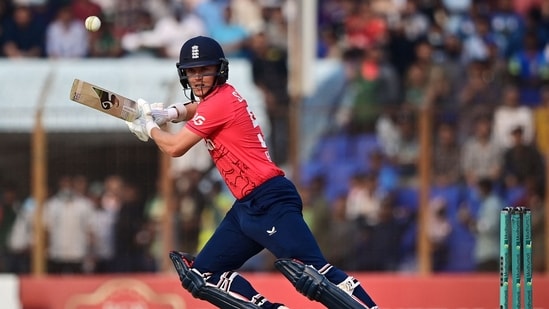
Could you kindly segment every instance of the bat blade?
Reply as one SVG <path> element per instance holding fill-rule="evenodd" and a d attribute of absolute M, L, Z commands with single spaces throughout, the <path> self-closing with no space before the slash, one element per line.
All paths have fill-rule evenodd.
<path fill-rule="evenodd" d="M 138 107 L 137 102 L 131 99 L 88 82 L 78 79 L 74 79 L 70 92 L 70 100 L 97 110 L 123 120 L 132 121 L 139 117 L 140 113 Z"/>

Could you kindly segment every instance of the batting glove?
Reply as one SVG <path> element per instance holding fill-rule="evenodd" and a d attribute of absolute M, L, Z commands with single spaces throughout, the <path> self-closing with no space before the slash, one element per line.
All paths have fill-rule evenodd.
<path fill-rule="evenodd" d="M 141 98 L 137 100 L 138 106 L 141 112 L 141 117 L 139 118 L 143 118 L 145 131 L 149 138 L 152 138 L 151 133 L 152 129 L 156 128 L 160 128 L 159 127 L 154 120 L 152 114 L 151 104 L 149 103 L 145 100 Z"/>
<path fill-rule="evenodd" d="M 138 139 L 145 142 L 149 140 L 150 137 L 150 133 L 153 128 L 158 128 L 158 126 L 154 120 L 152 114 L 152 109 L 151 104 L 143 99 L 138 99 L 137 102 L 140 115 L 138 118 L 131 122 L 125 121 L 130 131 L 131 132 L 138 137 Z M 163 110 L 163 108 L 158 105 L 163 103 L 156 103 L 155 110 Z"/>
<path fill-rule="evenodd" d="M 150 103 L 153 118 L 156 123 L 160 126 L 168 122 L 178 122 L 184 120 L 186 116 L 187 112 L 184 103 L 177 103 L 169 105 L 167 108 L 164 108 L 164 103 Z"/>

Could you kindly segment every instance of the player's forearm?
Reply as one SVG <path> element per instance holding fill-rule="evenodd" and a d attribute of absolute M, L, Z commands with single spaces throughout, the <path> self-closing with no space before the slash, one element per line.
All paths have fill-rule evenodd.
<path fill-rule="evenodd" d="M 150 136 L 161 150 L 172 157 L 179 157 L 183 155 L 194 145 L 201 140 L 201 137 L 195 134 L 184 128 L 177 134 L 173 134 L 169 132 L 164 131 L 158 128 L 153 128 L 150 132 Z"/>

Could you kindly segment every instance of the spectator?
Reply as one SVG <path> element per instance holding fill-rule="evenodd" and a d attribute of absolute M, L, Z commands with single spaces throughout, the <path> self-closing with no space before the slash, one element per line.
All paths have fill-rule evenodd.
<path fill-rule="evenodd" d="M 461 148 L 456 138 L 456 134 L 455 125 L 448 123 L 443 123 L 438 126 L 436 135 L 437 135 L 433 151 L 433 164 L 432 169 L 434 184 L 440 187 L 453 186 L 458 185 L 461 181 L 460 156 L 461 152 Z"/>
<path fill-rule="evenodd" d="M 429 202 L 427 235 L 431 243 L 432 257 L 432 267 L 435 272 L 443 271 L 446 267 L 448 262 L 448 256 L 450 248 L 449 245 L 449 238 L 453 229 L 448 215 L 447 202 L 443 197 L 435 197 Z"/>
<path fill-rule="evenodd" d="M 47 200 L 44 206 L 44 214 L 43 218 L 48 237 L 48 272 L 52 274 L 79 274 L 84 273 L 84 263 L 89 256 L 88 248 L 89 248 L 92 235 L 92 228 L 90 220 L 93 215 L 93 204 L 89 199 L 75 193 L 72 184 L 71 176 L 63 175 L 59 179 L 57 192 Z"/>
<path fill-rule="evenodd" d="M 500 268 L 499 251 L 500 212 L 505 205 L 503 201 L 498 195 L 494 187 L 494 180 L 487 178 L 480 178 L 477 183 L 476 187 L 480 198 L 480 205 L 476 216 L 466 207 L 461 207 L 457 217 L 461 223 L 468 227 L 475 236 L 475 245 L 474 249 L 475 269 L 480 272 L 497 272 Z"/>
<path fill-rule="evenodd" d="M 98 274 L 109 273 L 115 271 L 113 265 L 114 261 L 115 245 L 114 225 L 116 221 L 118 209 L 108 208 L 101 202 L 104 191 L 103 185 L 101 188 L 94 188 L 101 191 L 94 192 L 96 203 L 94 203 L 94 212 L 91 218 L 92 226 L 92 234 L 91 253 L 94 265 L 93 266 L 93 272 Z"/>
<path fill-rule="evenodd" d="M 36 58 L 43 57 L 45 54 L 44 50 L 45 34 L 45 25 L 41 24 L 33 18 L 33 13 L 30 7 L 25 5 L 16 5 L 14 9 L 11 17 L 6 20 L 4 31 L 4 40 L 2 48 L 5 56 L 9 58 Z"/>
<path fill-rule="evenodd" d="M 518 50 L 516 50 L 521 44 L 522 37 L 524 36 L 525 30 L 525 21 L 523 15 L 516 12 L 513 6 L 513 0 L 497 0 L 490 17 L 491 28 L 493 29 L 494 37 L 496 43 L 502 55 L 506 58 L 514 54 Z"/>
<path fill-rule="evenodd" d="M 501 174 L 502 158 L 502 152 L 494 143 L 492 139 L 491 128 L 492 128 L 491 121 L 488 116 L 480 116 L 475 120 L 474 131 L 466 140 L 462 148 L 461 157 L 461 166 L 465 181 L 470 188 L 474 188 L 480 179 L 489 179 L 496 182 Z"/>
<path fill-rule="evenodd" d="M 271 44 L 268 40 L 265 33 L 259 32 L 254 35 L 250 41 L 250 58 L 252 69 L 252 76 L 254 83 L 264 96 L 265 100 L 267 114 L 271 130 L 267 141 L 271 146 L 271 153 L 273 161 L 282 164 L 286 163 L 288 159 L 288 155 L 287 146 L 289 142 L 289 115 L 290 97 L 288 89 L 288 59 L 287 50 Z"/>
<path fill-rule="evenodd" d="M 517 126 L 510 133 L 514 144 L 503 153 L 503 175 L 507 190 L 518 186 L 523 188 L 527 181 L 533 181 L 539 183 L 544 183 L 544 173 L 545 169 L 543 159 L 538 149 L 533 145 L 525 141 L 524 136 L 524 130 L 521 126 Z"/>
<path fill-rule="evenodd" d="M 222 8 L 222 21 L 224 22 L 210 31 L 211 37 L 218 41 L 224 50 L 227 58 L 243 58 L 247 56 L 246 51 L 250 37 L 250 34 L 245 27 L 234 22 L 232 18 L 233 11 L 231 5 L 227 5 Z"/>
<path fill-rule="evenodd" d="M 366 174 L 359 173 L 354 175 L 351 179 L 345 207 L 346 211 L 346 220 L 351 221 L 362 221 L 367 225 L 374 225 L 378 223 L 381 204 L 381 202 L 384 196 L 384 193 L 380 191 L 377 180 L 377 175 L 372 173 Z"/>
<path fill-rule="evenodd" d="M 145 22 L 142 28 L 126 33 L 122 38 L 122 45 L 123 49 L 133 56 L 142 54 L 174 59 L 178 58 L 181 45 L 188 39 L 195 36 L 204 34 L 206 30 L 203 22 L 196 14 L 179 9 L 175 10 L 171 14 L 163 17 L 154 22 L 153 26 L 149 28 Z M 150 18 L 149 13 L 142 12 L 144 19 Z"/>
<path fill-rule="evenodd" d="M 398 172 L 400 182 L 399 183 L 400 186 L 417 186 L 419 151 L 419 144 L 416 127 L 415 117 L 411 115 L 401 115 L 397 121 L 398 131 L 398 138 L 396 142 L 394 155 L 390 157 Z"/>
<path fill-rule="evenodd" d="M 123 183 L 120 208 L 117 215 L 117 219 L 114 224 L 115 249 L 114 262 L 114 272 L 122 273 L 135 272 L 144 272 L 153 271 L 155 268 L 152 260 L 150 260 L 148 255 L 149 247 L 153 239 L 153 233 L 148 227 L 144 213 L 144 202 L 141 191 L 137 185 L 126 179 Z"/>
<path fill-rule="evenodd" d="M 329 250 L 329 237 L 330 230 L 327 228 L 332 220 L 332 211 L 331 206 L 326 197 L 325 191 L 326 187 L 326 180 L 324 176 L 318 175 L 311 180 L 308 186 L 300 190 L 303 202 L 303 212 L 307 223 L 318 241 L 320 247 L 324 250 Z"/>
<path fill-rule="evenodd" d="M 29 274 L 31 269 L 31 256 L 34 234 L 33 228 L 34 224 L 34 209 L 35 207 L 33 198 L 30 197 L 25 199 L 17 212 L 14 224 L 10 232 L 8 242 L 8 251 L 9 264 L 7 269 L 9 273 L 22 274 Z"/>
<path fill-rule="evenodd" d="M 288 48 L 288 25 L 286 17 L 283 10 L 284 6 L 281 0 L 268 0 L 262 2 L 262 8 L 263 26 L 262 31 L 264 32 L 268 42 L 276 47 L 287 50 Z"/>
<path fill-rule="evenodd" d="M 201 226 L 199 238 L 198 250 L 201 250 L 207 241 L 214 232 L 216 228 L 220 223 L 222 219 L 229 210 L 232 205 L 232 197 L 226 190 L 224 183 L 222 181 L 216 180 L 211 184 L 212 188 L 208 194 L 209 199 L 202 213 L 201 220 Z"/>
<path fill-rule="evenodd" d="M 457 110 L 459 122 L 459 132 L 460 140 L 470 135 L 474 126 L 474 119 L 483 115 L 492 115 L 499 103 L 502 94 L 503 82 L 501 78 L 505 73 L 493 65 L 490 60 L 497 61 L 491 57 L 488 61 L 473 61 L 466 65 L 466 70 L 461 77 L 463 82 L 456 96 L 458 106 Z"/>
<path fill-rule="evenodd" d="M 479 60 L 486 60 L 489 55 L 490 46 L 496 43 L 494 34 L 492 31 L 489 16 L 482 15 L 477 17 L 473 20 L 474 32 L 464 40 L 463 47 L 462 61 L 466 64 L 472 61 Z"/>
<path fill-rule="evenodd" d="M 372 133 L 375 129 L 375 124 L 384 106 L 396 104 L 398 100 L 398 86 L 400 82 L 395 69 L 384 57 L 384 47 L 380 45 L 372 45 L 364 51 L 364 56 L 360 65 L 356 69 L 360 71 L 356 79 L 352 82 L 355 92 L 352 105 L 349 127 L 349 134 L 355 134 Z"/>
<path fill-rule="evenodd" d="M 353 7 L 349 12 L 344 21 L 345 40 L 346 45 L 351 48 L 355 48 L 366 49 L 372 46 L 381 44 L 385 41 L 387 34 L 387 26 L 384 18 L 375 14 L 371 7 L 371 3 L 369 1 L 365 2 L 360 1 L 358 2 L 354 2 Z"/>
<path fill-rule="evenodd" d="M 354 256 L 358 241 L 356 235 L 360 235 L 360 231 L 357 222 L 350 221 L 346 219 L 346 196 L 340 196 L 334 203 L 332 214 L 332 219 L 327 229 L 330 231 L 329 235 L 327 251 L 325 253 L 327 259 L 330 259 L 332 265 L 344 269 L 352 269 L 353 256 Z"/>
<path fill-rule="evenodd" d="M 196 169 L 192 169 L 183 173 L 176 181 L 176 185 L 177 195 L 176 199 L 177 203 L 176 233 L 179 237 L 177 244 L 178 251 L 187 252 L 194 254 L 198 251 L 199 235 L 202 227 L 201 222 L 202 215 L 207 203 L 207 199 L 205 195 L 200 189 L 199 184 L 203 176 L 202 172 Z"/>
<path fill-rule="evenodd" d="M 506 150 L 514 144 L 513 137 L 511 131 L 518 127 L 522 127 L 522 134 L 523 142 L 528 144 L 533 142 L 534 134 L 534 120 L 531 108 L 520 104 L 519 97 L 519 91 L 517 87 L 513 85 L 506 85 L 503 91 L 502 103 L 495 109 L 493 125 L 493 137 L 497 146 Z"/>
<path fill-rule="evenodd" d="M 508 73 L 511 77 L 513 81 L 517 84 L 519 93 L 519 101 L 528 106 L 536 106 L 540 101 L 540 94 L 539 89 L 544 85 L 549 84 L 549 57 L 544 46 L 540 46 L 535 32 L 529 31 L 524 36 L 522 46 L 514 54 L 510 56 L 508 64 Z"/>
<path fill-rule="evenodd" d="M 102 25 L 98 31 L 89 33 L 89 57 L 94 58 L 117 58 L 123 56 L 124 51 L 121 46 L 120 39 L 116 35 L 114 30 L 114 24 L 109 20 L 102 20 Z"/>
<path fill-rule="evenodd" d="M 362 271 L 396 271 L 401 260 L 401 254 L 399 245 L 406 225 L 401 223 L 394 215 L 395 206 L 394 201 L 390 195 L 381 200 L 379 215 L 379 221 L 373 225 L 361 225 L 361 236 L 357 237 L 365 239 L 358 244 L 357 253 L 361 258 L 355 259 L 353 268 Z"/>
<path fill-rule="evenodd" d="M 89 40 L 87 32 L 82 21 L 73 17 L 70 7 L 66 6 L 59 9 L 56 17 L 48 26 L 46 30 L 46 55 L 50 58 L 83 58 L 87 56 L 89 52 Z"/>

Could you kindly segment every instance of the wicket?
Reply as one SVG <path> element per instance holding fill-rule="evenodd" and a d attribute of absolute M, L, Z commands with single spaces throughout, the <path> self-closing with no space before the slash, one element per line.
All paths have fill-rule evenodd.
<path fill-rule="evenodd" d="M 500 217 L 500 309 L 509 309 L 509 269 L 511 272 L 511 293 L 512 309 L 518 309 L 522 308 L 529 309 L 533 309 L 532 254 L 532 240 L 531 217 L 530 209 L 523 207 L 507 207 L 501 210 Z M 521 302 L 522 291 L 524 294 L 524 307 L 521 306 Z M 521 281 L 522 274 L 524 277 L 524 287 L 522 287 Z"/>

